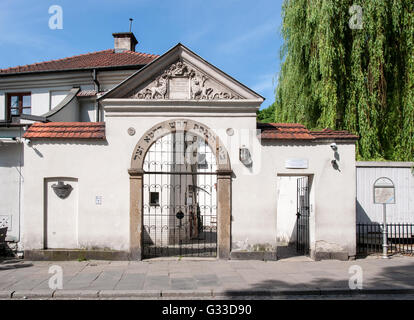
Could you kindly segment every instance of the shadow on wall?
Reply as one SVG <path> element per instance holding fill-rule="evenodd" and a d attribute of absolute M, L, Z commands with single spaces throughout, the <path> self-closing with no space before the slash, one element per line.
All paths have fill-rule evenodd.
<path fill-rule="evenodd" d="M 325 276 L 330 271 L 318 268 L 309 268 L 305 277 L 302 270 L 298 270 L 298 274 L 302 280 L 296 279 L 294 272 L 288 274 L 292 281 L 273 280 L 269 280 L 253 283 L 247 288 L 240 290 L 229 290 L 225 291 L 225 295 L 232 299 L 239 299 L 244 296 L 247 297 L 253 293 L 264 296 L 269 296 L 268 290 L 274 290 L 283 295 L 284 289 L 288 295 L 290 290 L 306 290 L 304 291 L 326 289 L 349 290 L 348 297 L 351 292 L 349 285 L 349 280 L 352 274 L 348 274 L 348 268 L 344 268 L 344 272 L 343 277 L 339 278 L 337 274 L 333 274 L 331 278 Z M 383 290 L 396 289 L 412 289 L 412 276 L 414 273 L 414 258 L 411 262 L 404 265 L 385 267 L 381 273 L 375 273 L 367 279 L 363 275 L 362 282 L 364 290 L 377 289 Z M 353 290 L 356 294 L 359 290 Z M 303 280 L 305 278 L 309 278 L 309 280 Z M 373 266 L 372 269 L 378 269 Z M 365 266 L 367 269 L 369 266 Z"/>
<path fill-rule="evenodd" d="M 302 255 L 297 252 L 296 246 L 297 222 L 295 222 L 295 223 L 290 234 L 289 240 L 287 241 L 283 241 L 283 239 L 278 239 L 277 252 L 277 259 L 285 259 L 293 257 Z"/>
<path fill-rule="evenodd" d="M 372 221 L 366 212 L 364 208 L 363 208 L 358 200 L 356 200 L 356 222 L 359 223 L 372 223 Z"/>
<path fill-rule="evenodd" d="M 1 143 L 0 146 L 0 168 L 2 167 L 6 168 L 8 167 L 10 168 L 15 167 L 20 174 L 20 172 L 19 168 L 24 165 L 23 148 L 23 144 L 21 143 Z"/>

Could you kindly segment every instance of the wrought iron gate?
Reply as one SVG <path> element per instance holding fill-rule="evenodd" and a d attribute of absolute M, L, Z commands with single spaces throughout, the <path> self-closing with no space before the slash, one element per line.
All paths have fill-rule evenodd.
<path fill-rule="evenodd" d="M 301 254 L 308 255 L 309 253 L 309 213 L 310 215 L 309 206 L 309 181 L 308 177 L 302 177 L 297 179 L 297 222 L 296 220 L 297 231 L 296 235 L 297 237 L 296 242 L 296 246 L 297 252 Z"/>
<path fill-rule="evenodd" d="M 146 154 L 144 162 L 144 215 L 143 254 L 146 258 L 166 256 L 216 256 L 217 248 L 217 202 L 216 192 L 217 184 L 215 156 L 205 141 L 196 135 L 184 131 L 171 133 L 161 138 L 154 143 Z"/>

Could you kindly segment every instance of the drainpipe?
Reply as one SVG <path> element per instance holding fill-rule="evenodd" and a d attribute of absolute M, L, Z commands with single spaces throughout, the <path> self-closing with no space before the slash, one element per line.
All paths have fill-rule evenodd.
<path fill-rule="evenodd" d="M 97 70 L 95 69 L 93 69 L 92 74 L 94 85 L 94 90 L 95 90 L 97 94 L 97 96 L 100 91 L 100 84 L 97 78 Z M 99 122 L 100 118 L 100 112 L 99 103 L 96 99 L 95 104 L 96 115 L 95 120 L 97 122 Z"/>

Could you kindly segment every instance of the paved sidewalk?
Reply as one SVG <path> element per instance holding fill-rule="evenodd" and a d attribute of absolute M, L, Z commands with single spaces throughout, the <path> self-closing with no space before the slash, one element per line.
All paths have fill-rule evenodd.
<path fill-rule="evenodd" d="M 135 262 L 121 261 L 76 261 L 36 262 L 11 260 L 0 262 L 0 299 L 43 298 L 156 298 L 225 298 L 251 296 L 261 296 L 265 297 L 293 295 L 344 295 L 367 294 L 414 294 L 414 257 L 397 257 L 387 260 L 376 257 L 345 262 L 333 260 L 314 262 L 304 258 L 291 259 L 276 261 L 265 261 L 175 260 L 156 260 Z M 349 290 L 349 268 L 353 265 L 359 265 L 363 271 L 363 290 Z M 47 285 L 52 274 L 47 273 L 52 265 L 59 265 L 63 271 L 63 290 L 51 290 Z"/>

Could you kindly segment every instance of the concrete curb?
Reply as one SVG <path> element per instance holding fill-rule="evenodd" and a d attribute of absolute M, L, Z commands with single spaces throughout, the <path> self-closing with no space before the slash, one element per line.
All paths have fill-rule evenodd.
<path fill-rule="evenodd" d="M 214 298 L 243 297 L 273 297 L 294 296 L 349 295 L 356 296 L 360 295 L 373 294 L 381 295 L 386 294 L 414 294 L 414 288 L 401 288 L 355 289 L 357 290 L 335 288 L 315 289 L 300 289 L 296 290 L 282 289 L 278 290 L 270 289 L 238 290 L 225 289 L 215 290 L 100 290 L 38 290 L 4 291 L 0 291 L 0 299 L 97 299 L 101 298 L 105 299 L 112 298 L 177 298 L 191 299 L 192 298 Z"/>
<path fill-rule="evenodd" d="M 192 297 L 196 298 L 203 297 L 212 297 L 213 295 L 213 290 L 165 290 L 161 292 L 161 296 L 164 297 L 178 297 L 176 298 L 185 297 Z"/>
<path fill-rule="evenodd" d="M 154 298 L 160 298 L 161 296 L 161 290 L 103 290 L 98 293 L 98 294 L 100 298 L 120 298 L 133 297 Z"/>
<path fill-rule="evenodd" d="M 320 295 L 321 291 L 318 289 L 301 289 L 297 290 L 281 289 L 263 289 L 241 290 L 235 290 L 230 289 L 226 290 L 222 290 L 214 291 L 213 294 L 214 297 L 224 297 L 253 296 L 257 297 L 264 296 L 274 296 L 295 295 Z"/>
<path fill-rule="evenodd" d="M 19 290 L 21 291 L 16 291 L 12 292 L 11 297 L 11 298 L 16 299 L 31 299 L 48 298 L 52 298 L 54 293 L 54 290 Z"/>
<path fill-rule="evenodd" d="M 14 291 L 0 291 L 0 299 L 7 299 L 11 298 Z"/>
<path fill-rule="evenodd" d="M 53 298 L 67 298 L 74 299 L 78 298 L 82 299 L 95 298 L 95 299 L 99 297 L 98 295 L 99 291 L 97 290 L 56 290 L 53 295 Z"/>

